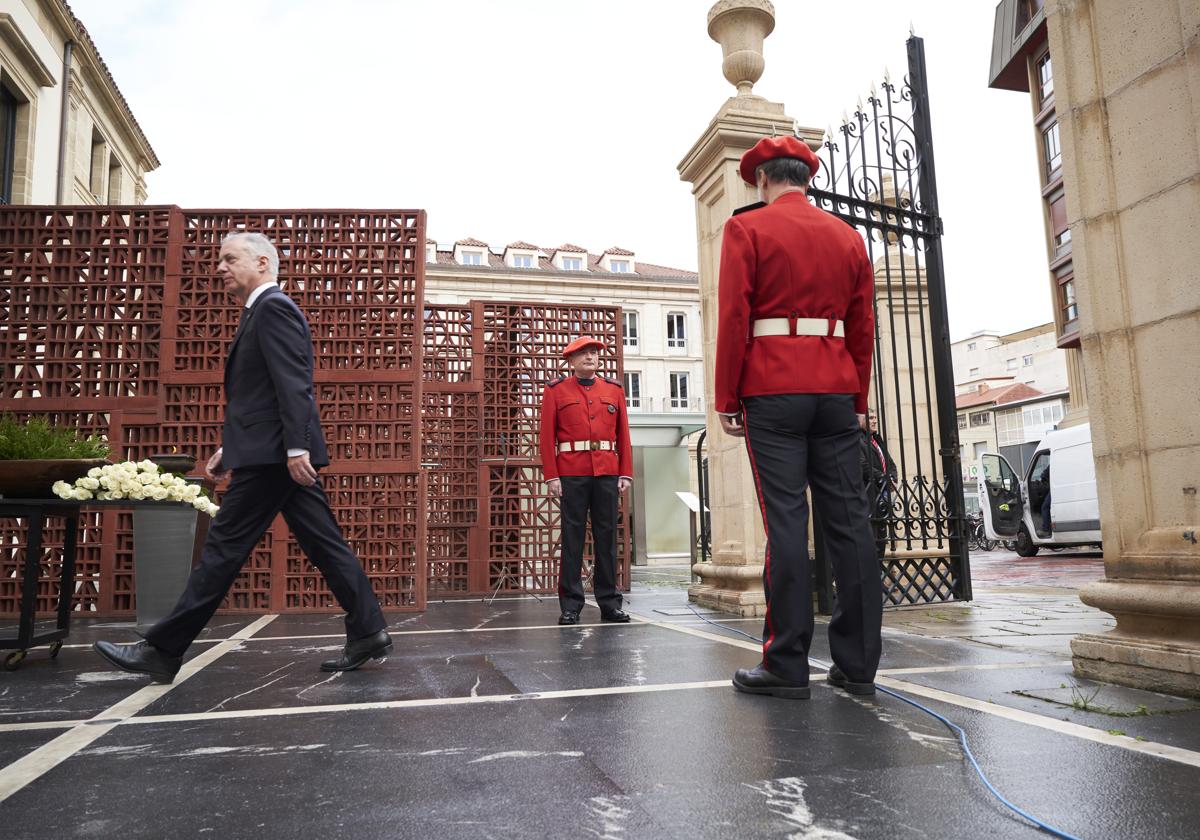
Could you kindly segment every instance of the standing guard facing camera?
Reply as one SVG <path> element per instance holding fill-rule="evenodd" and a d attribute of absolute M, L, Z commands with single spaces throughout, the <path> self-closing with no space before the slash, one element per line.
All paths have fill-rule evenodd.
<path fill-rule="evenodd" d="M 560 625 L 577 625 L 585 600 L 582 578 L 583 551 L 589 512 L 591 517 L 595 559 L 592 587 L 604 621 L 629 622 L 630 616 L 621 609 L 623 601 L 616 582 L 617 517 L 619 497 L 632 485 L 632 453 L 624 393 L 620 386 L 597 374 L 600 353 L 606 348 L 598 339 L 584 336 L 570 342 L 563 354 L 574 374 L 552 382 L 544 390 L 540 423 L 540 450 L 544 479 L 552 496 L 559 499 L 561 515 L 561 548 L 559 581 Z"/>

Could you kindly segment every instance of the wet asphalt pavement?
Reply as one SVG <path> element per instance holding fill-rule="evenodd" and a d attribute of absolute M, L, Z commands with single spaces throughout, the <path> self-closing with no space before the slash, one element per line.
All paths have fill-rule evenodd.
<path fill-rule="evenodd" d="M 638 618 L 630 625 L 601 624 L 595 608 L 586 609 L 582 626 L 559 629 L 553 598 L 431 603 L 425 613 L 390 616 L 396 651 L 389 660 L 343 676 L 320 673 L 316 664 L 341 645 L 339 616 L 217 616 L 174 686 L 149 688 L 146 679 L 111 670 L 87 647 L 93 639 L 133 640 L 131 625 L 80 620 L 56 661 L 34 649 L 19 670 L 0 678 L 0 805 L 6 838 L 276 837 L 437 838 L 942 838 L 1046 836 L 987 795 L 941 722 L 891 697 L 854 698 L 817 681 L 808 702 L 739 695 L 728 684 L 733 670 L 758 663 L 757 645 L 734 631 L 757 635 L 761 623 L 700 611 L 720 626 L 706 624 L 686 607 L 687 568 L 639 567 L 627 606 Z M 1103 573 L 1098 557 L 1050 553 L 1030 561 L 998 552 L 974 558 L 975 602 L 888 611 L 880 684 L 899 690 L 965 727 L 978 760 L 1001 791 L 1021 807 L 1081 838 L 1196 837 L 1200 781 L 1200 703 L 1074 679 L 1065 645 L 1073 633 L 1111 626 L 1111 620 L 1079 603 L 1072 590 Z M 826 628 L 819 622 L 812 656 L 827 661 Z"/>

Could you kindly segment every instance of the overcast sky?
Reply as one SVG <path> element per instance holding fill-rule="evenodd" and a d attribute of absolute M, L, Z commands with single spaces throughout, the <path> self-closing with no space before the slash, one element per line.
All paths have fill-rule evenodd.
<path fill-rule="evenodd" d="M 693 198 L 675 168 L 733 89 L 721 75 L 721 48 L 706 35 L 706 0 L 69 0 L 77 16 L 85 23 L 163 164 L 148 179 L 149 201 L 190 207 L 423 208 L 429 212 L 429 234 L 445 245 L 470 235 L 498 247 L 521 238 L 548 248 L 570 241 L 596 253 L 616 244 L 648 262 L 695 270 L 697 262 Z M 802 124 L 822 128 L 838 121 L 889 67 L 896 79 L 906 72 L 905 42 L 911 25 L 925 39 L 953 339 L 983 328 L 1013 331 L 1052 320 L 1029 96 L 986 87 L 995 4 L 989 0 L 837 0 L 775 0 L 777 27 L 765 43 L 766 71 L 754 91 L 780 103 Z"/>

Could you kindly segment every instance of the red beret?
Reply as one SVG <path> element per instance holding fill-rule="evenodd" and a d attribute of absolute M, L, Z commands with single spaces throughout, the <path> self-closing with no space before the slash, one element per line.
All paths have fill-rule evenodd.
<path fill-rule="evenodd" d="M 569 343 L 563 352 L 563 357 L 566 358 L 575 353 L 593 346 L 597 347 L 599 351 L 603 352 L 606 348 L 602 341 L 590 336 L 582 336 Z"/>
<path fill-rule="evenodd" d="M 764 138 L 742 156 L 740 163 L 740 173 L 743 179 L 752 186 L 756 184 L 755 173 L 758 166 L 770 160 L 778 158 L 796 158 L 808 165 L 811 175 L 815 175 L 820 167 L 819 159 L 806 143 L 792 136 Z"/>

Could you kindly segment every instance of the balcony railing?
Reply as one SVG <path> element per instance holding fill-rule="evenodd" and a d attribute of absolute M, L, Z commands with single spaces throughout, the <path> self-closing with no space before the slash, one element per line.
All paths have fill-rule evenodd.
<path fill-rule="evenodd" d="M 704 409 L 703 397 L 698 397 L 681 401 L 666 397 L 652 397 L 641 397 L 639 406 L 630 406 L 628 410 L 632 413 L 702 413 Z"/>

